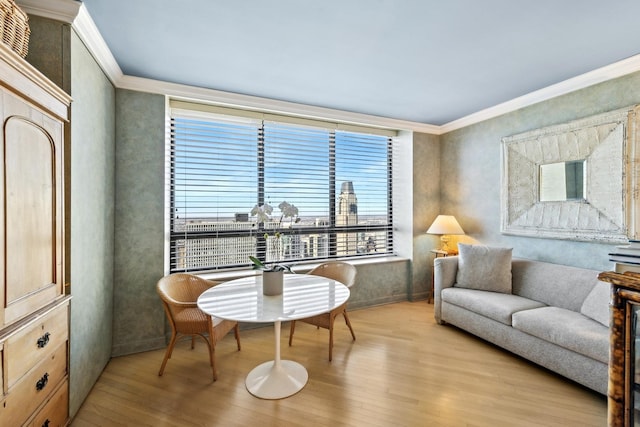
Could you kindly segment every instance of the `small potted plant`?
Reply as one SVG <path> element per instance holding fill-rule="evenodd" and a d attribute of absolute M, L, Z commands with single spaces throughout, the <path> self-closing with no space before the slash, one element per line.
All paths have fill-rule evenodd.
<path fill-rule="evenodd" d="M 254 256 L 249 256 L 250 260 L 252 261 L 254 270 L 262 270 L 263 290 L 264 295 L 269 296 L 280 295 L 283 291 L 283 278 L 284 270 L 293 273 L 289 265 L 276 263 L 267 265 Z"/>

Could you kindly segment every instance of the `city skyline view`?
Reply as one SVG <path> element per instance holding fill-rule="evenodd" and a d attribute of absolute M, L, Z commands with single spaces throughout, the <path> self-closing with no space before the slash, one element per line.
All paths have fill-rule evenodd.
<path fill-rule="evenodd" d="M 286 203 L 280 204 L 278 208 L 266 210 L 254 208 L 249 214 L 237 213 L 232 217 L 214 218 L 210 217 L 174 219 L 173 229 L 177 235 L 198 233 L 199 237 L 174 240 L 175 265 L 173 270 L 211 269 L 247 265 L 252 255 L 266 262 L 292 262 L 309 259 L 362 255 L 366 254 L 385 253 L 389 250 L 388 234 L 384 228 L 388 221 L 387 216 L 366 215 L 358 216 L 358 201 L 352 182 L 343 182 L 336 206 L 335 224 L 327 217 L 300 216 L 296 207 Z M 359 228 L 350 230 L 354 226 Z"/>

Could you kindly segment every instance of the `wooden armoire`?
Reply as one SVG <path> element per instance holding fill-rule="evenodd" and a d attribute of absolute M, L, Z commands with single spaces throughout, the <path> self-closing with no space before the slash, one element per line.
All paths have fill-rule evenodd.
<path fill-rule="evenodd" d="M 0 239 L 0 426 L 39 426 L 52 427 L 68 424 L 69 322 L 70 296 L 65 295 L 64 198 L 65 127 L 69 125 L 70 97 L 22 58 L 0 42 L 0 117 L 2 125 L 0 141 Z"/>

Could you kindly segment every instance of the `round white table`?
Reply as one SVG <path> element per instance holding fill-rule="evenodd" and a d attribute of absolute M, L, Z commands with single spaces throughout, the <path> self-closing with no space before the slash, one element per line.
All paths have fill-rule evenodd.
<path fill-rule="evenodd" d="M 265 399 L 281 399 L 295 394 L 307 384 L 308 374 L 304 366 L 294 361 L 280 359 L 280 340 L 281 322 L 300 319 L 327 312 L 347 301 L 351 293 L 344 284 L 325 277 L 310 275 L 284 274 L 283 294 L 276 296 L 264 296 L 262 292 L 262 275 L 229 281 L 218 285 L 204 292 L 197 300 L 198 307 L 206 313 L 215 317 L 242 322 L 261 323 L 274 322 L 275 340 L 275 360 L 260 364 L 249 373 L 245 382 L 248 391 L 254 396 Z"/>

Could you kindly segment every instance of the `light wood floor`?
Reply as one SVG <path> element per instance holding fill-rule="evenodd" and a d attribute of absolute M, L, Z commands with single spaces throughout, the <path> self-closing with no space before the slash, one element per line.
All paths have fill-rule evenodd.
<path fill-rule="evenodd" d="M 255 366 L 273 358 L 273 327 L 241 331 L 242 351 L 237 353 L 232 333 L 217 346 L 219 381 L 212 383 L 205 343 L 197 341 L 195 350 L 190 350 L 187 340 L 179 343 L 162 377 L 157 376 L 164 349 L 112 359 L 72 423 L 72 427 L 125 425 L 130 426 L 398 426 L 606 426 L 606 398 L 450 326 L 438 326 L 433 319 L 433 306 L 423 302 L 404 302 L 349 312 L 358 341 L 352 341 L 348 330 L 340 318 L 336 326 L 333 362 L 328 362 L 328 331 L 298 323 L 292 348 L 287 346 L 288 324 L 282 324 L 282 358 L 298 361 L 308 369 L 309 380 L 304 389 L 294 396 L 276 401 L 261 400 L 249 394 L 244 385 L 245 376 Z"/>

